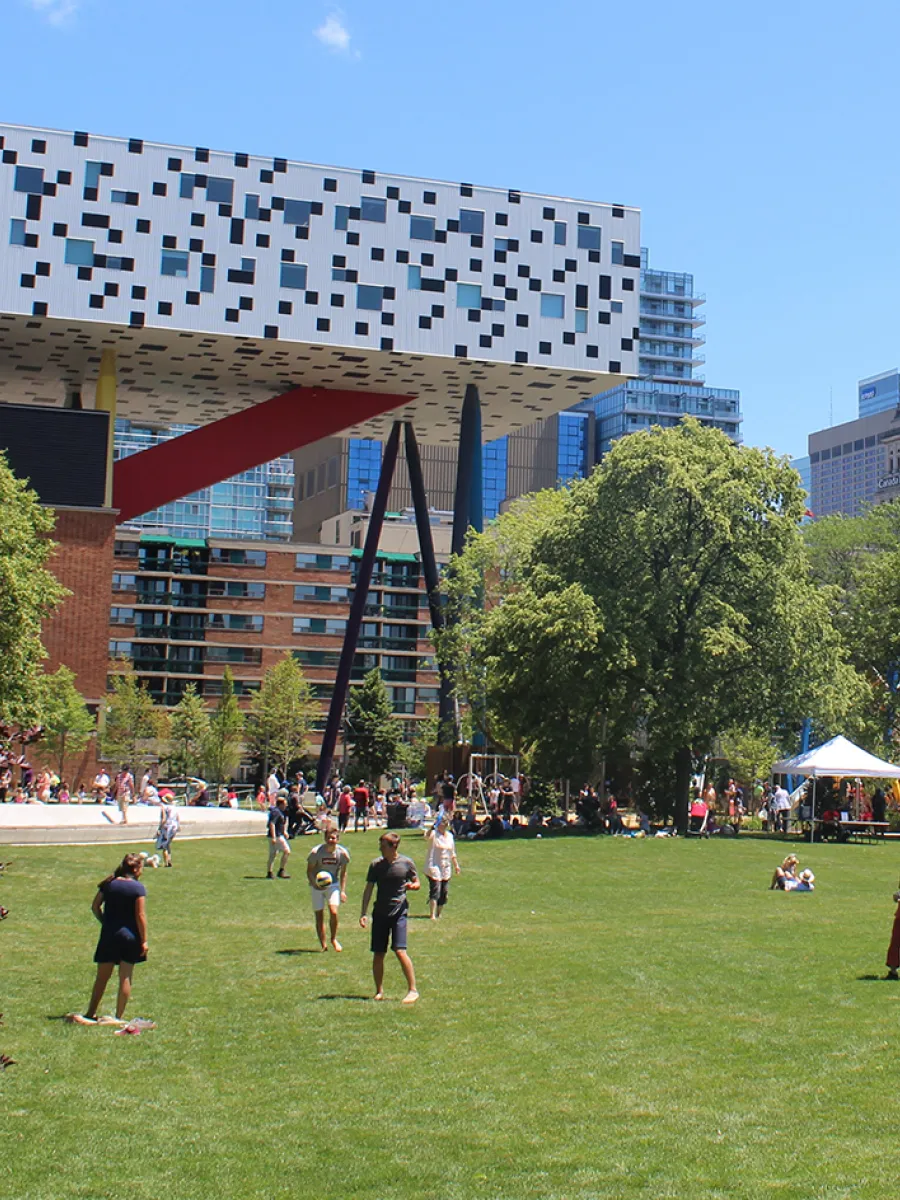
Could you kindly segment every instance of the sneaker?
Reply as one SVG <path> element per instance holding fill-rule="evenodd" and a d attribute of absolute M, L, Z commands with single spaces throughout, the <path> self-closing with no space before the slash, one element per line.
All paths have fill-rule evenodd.
<path fill-rule="evenodd" d="M 266 878 L 270 880 L 274 879 L 274 876 L 272 871 L 271 870 L 266 873 Z"/>
<path fill-rule="evenodd" d="M 415 1003 L 419 998 L 419 993 L 415 990 L 410 990 L 403 999 L 401 1003 L 405 1005 L 410 1005 Z"/>
<path fill-rule="evenodd" d="M 289 879 L 292 877 L 284 872 L 283 868 L 277 872 L 278 878 L 285 879 Z"/>

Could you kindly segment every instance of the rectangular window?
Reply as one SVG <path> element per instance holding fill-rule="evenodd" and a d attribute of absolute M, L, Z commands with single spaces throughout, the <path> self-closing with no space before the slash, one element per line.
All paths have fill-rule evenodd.
<path fill-rule="evenodd" d="M 265 584 L 261 582 L 210 580 L 208 584 L 208 596 L 226 596 L 235 598 L 254 599 L 265 599 Z"/>
<path fill-rule="evenodd" d="M 207 201 L 232 205 L 233 200 L 234 182 L 230 178 L 220 177 L 209 177 L 207 181 L 206 194 Z"/>
<path fill-rule="evenodd" d="M 293 618 L 293 634 L 309 633 L 320 634 L 325 632 L 325 618 L 320 618 L 303 616 Z"/>
<path fill-rule="evenodd" d="M 482 235 L 484 231 L 484 213 L 481 211 L 465 209 L 461 209 L 459 215 L 459 226 L 460 232 L 470 234 Z"/>
<path fill-rule="evenodd" d="M 210 613 L 209 618 L 209 628 L 214 629 L 237 630 L 247 632 L 262 632 L 264 619 L 261 615 L 253 615 L 222 613 Z"/>
<path fill-rule="evenodd" d="M 111 658 L 122 657 L 132 657 L 132 643 L 129 641 L 119 641 L 111 640 L 109 643 L 109 654 Z"/>
<path fill-rule="evenodd" d="M 408 265 L 408 288 L 412 290 L 421 290 L 422 282 L 421 267 L 417 265 Z"/>
<path fill-rule="evenodd" d="M 120 625 L 130 625 L 134 624 L 135 616 L 135 612 L 134 608 L 128 607 L 119 607 L 113 606 L 110 611 L 110 623 Z"/>
<path fill-rule="evenodd" d="M 41 194 L 43 189 L 44 173 L 42 168 L 23 166 L 16 166 L 14 185 L 15 191 L 31 194 Z"/>
<path fill-rule="evenodd" d="M 137 202 L 137 194 L 119 190 L 112 190 L 110 194 L 110 202 L 120 204 L 129 204 Z"/>
<path fill-rule="evenodd" d="M 188 274 L 189 260 L 189 252 L 166 249 L 161 251 L 161 262 L 160 271 L 161 275 L 166 276 L 185 278 Z"/>
<path fill-rule="evenodd" d="M 375 311 L 381 311 L 383 302 L 383 287 L 359 284 L 357 287 L 357 308 Z"/>
<path fill-rule="evenodd" d="M 94 241 L 67 238 L 65 242 L 65 263 L 70 265 L 85 266 L 92 266 L 94 257 Z"/>
<path fill-rule="evenodd" d="M 10 226 L 10 230 L 9 245 L 26 246 L 26 225 L 25 221 L 17 219 L 11 219 Z"/>
<path fill-rule="evenodd" d="M 136 587 L 136 576 L 133 574 L 128 574 L 114 573 L 112 579 L 112 589 L 114 592 L 119 591 L 134 591 Z"/>
<path fill-rule="evenodd" d="M 600 227 L 585 225 L 579 225 L 577 231 L 577 248 L 599 251 L 601 247 L 601 231 Z"/>
<path fill-rule="evenodd" d="M 564 295 L 543 293 L 541 296 L 540 309 L 542 317 L 549 317 L 562 319 L 565 315 L 565 300 Z"/>
<path fill-rule="evenodd" d="M 312 601 L 344 603 L 349 602 L 350 589 L 346 587 L 331 587 L 323 585 L 307 584 L 301 584 L 294 587 L 294 602 Z"/>
<path fill-rule="evenodd" d="M 215 268 L 211 267 L 202 267 L 200 273 L 200 291 L 203 293 L 213 293 L 215 285 Z"/>
<path fill-rule="evenodd" d="M 307 266 L 303 264 L 289 263 L 280 263 L 281 272 L 280 281 L 281 287 L 301 290 L 305 290 L 307 283 Z"/>
<path fill-rule="evenodd" d="M 476 284 L 464 283 L 457 283 L 457 307 L 467 309 L 481 309 L 481 286 Z"/>
<path fill-rule="evenodd" d="M 98 162 L 86 162 L 85 166 L 84 187 L 94 189 L 98 188 L 102 170 L 102 164 Z"/>
<path fill-rule="evenodd" d="M 183 173 L 180 176 L 180 183 L 179 194 L 181 198 L 193 199 L 195 183 L 194 175 Z"/>
<path fill-rule="evenodd" d="M 258 220 L 260 211 L 259 196 L 254 194 L 247 194 L 245 197 L 245 211 L 244 215 L 246 219 Z"/>
<path fill-rule="evenodd" d="M 617 241 L 611 241 L 611 262 L 615 265 L 623 265 L 624 259 L 624 243 Z"/>
<path fill-rule="evenodd" d="M 335 207 L 335 230 L 347 230 L 349 217 L 349 207 L 341 205 Z"/>
<path fill-rule="evenodd" d="M 616 313 L 622 313 L 623 309 L 622 303 L 618 301 L 612 301 L 610 305 L 611 312 Z"/>
<path fill-rule="evenodd" d="M 576 310 L 575 315 L 575 332 L 582 333 L 587 332 L 587 310 Z"/>
<path fill-rule="evenodd" d="M 567 226 L 565 222 L 557 221 L 554 224 L 554 244 L 559 245 L 566 245 L 567 237 Z"/>
<path fill-rule="evenodd" d="M 365 196 L 361 198 L 360 207 L 361 220 L 366 221 L 384 223 L 386 222 L 386 200 L 373 197 L 367 197 Z"/>
<path fill-rule="evenodd" d="M 308 226 L 313 205 L 307 201 L 286 199 L 284 203 L 284 223 L 299 226 Z"/>
<path fill-rule="evenodd" d="M 210 563 L 226 563 L 232 565 L 242 565 L 258 567 L 265 567 L 267 560 L 267 555 L 266 551 L 248 550 L 237 548 L 210 548 Z"/>
<path fill-rule="evenodd" d="M 412 215 L 410 217 L 410 239 L 431 241 L 435 241 L 435 219 L 431 217 L 427 217 Z"/>

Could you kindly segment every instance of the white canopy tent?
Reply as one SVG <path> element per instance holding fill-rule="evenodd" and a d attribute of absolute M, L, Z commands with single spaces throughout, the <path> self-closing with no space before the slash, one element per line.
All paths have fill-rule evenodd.
<path fill-rule="evenodd" d="M 772 774 L 787 774 L 804 775 L 813 779 L 813 789 L 810 811 L 811 818 L 815 818 L 815 781 L 818 777 L 900 779 L 900 767 L 876 757 L 839 735 L 827 742 L 804 753 L 775 763 L 772 769 Z M 814 820 L 810 821 L 810 841 L 813 837 Z"/>

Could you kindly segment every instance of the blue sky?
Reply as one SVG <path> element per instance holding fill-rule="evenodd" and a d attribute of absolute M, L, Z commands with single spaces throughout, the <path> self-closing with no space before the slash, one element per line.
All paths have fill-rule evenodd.
<path fill-rule="evenodd" d="M 803 455 L 808 431 L 845 420 L 856 416 L 856 380 L 900 364 L 897 318 L 900 248 L 895 126 L 900 88 L 896 64 L 900 6 L 879 0 L 863 5 L 791 2 L 612 3 L 521 0 L 352 0 L 339 6 L 291 0 L 0 0 L 5 69 L 0 77 L 0 115 L 12 123 L 123 135 L 445 178 L 635 205 L 642 210 L 642 239 L 655 266 L 694 272 L 696 288 L 707 295 L 706 381 L 742 391 L 745 441 Z"/>

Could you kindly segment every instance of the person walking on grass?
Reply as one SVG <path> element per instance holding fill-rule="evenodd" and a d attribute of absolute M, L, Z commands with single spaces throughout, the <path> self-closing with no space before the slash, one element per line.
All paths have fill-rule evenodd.
<path fill-rule="evenodd" d="M 143 863 L 138 854 L 127 854 L 113 874 L 101 881 L 92 904 L 92 912 L 101 924 L 101 932 L 94 958 L 97 968 L 97 974 L 87 1010 L 83 1016 L 73 1018 L 77 1023 L 92 1024 L 96 1022 L 98 1009 L 115 966 L 119 967 L 119 984 L 116 1007 L 116 1019 L 121 1022 L 131 993 L 132 972 L 135 964 L 146 961 L 148 949 L 148 935 L 145 905 L 146 889 L 140 881 Z"/>
<path fill-rule="evenodd" d="M 176 806 L 173 800 L 168 799 L 161 805 L 159 826 L 157 831 L 156 848 L 163 853 L 165 867 L 172 868 L 171 845 L 180 827 L 180 822 Z"/>
<path fill-rule="evenodd" d="M 447 904 L 449 883 L 452 873 L 460 874 L 460 868 L 456 854 L 454 836 L 450 829 L 449 817 L 442 808 L 438 813 L 432 830 L 428 837 L 429 842 L 425 866 L 425 874 L 429 882 L 429 912 L 431 921 L 440 918 L 443 908 Z"/>
<path fill-rule="evenodd" d="M 893 892 L 893 899 L 898 905 L 895 913 L 886 960 L 888 971 L 886 978 L 890 980 L 900 980 L 900 890 Z"/>
<path fill-rule="evenodd" d="M 307 859 L 307 876 L 311 891 L 311 897 L 317 935 L 323 952 L 327 950 L 325 927 L 325 907 L 329 909 L 330 936 L 332 947 L 338 953 L 343 949 L 337 938 L 340 904 L 347 900 L 345 883 L 350 854 L 338 841 L 338 832 L 332 821 L 323 826 L 324 842 L 313 848 Z M 320 872 L 327 872 L 331 877 L 331 884 L 321 889 L 315 881 Z"/>
<path fill-rule="evenodd" d="M 277 877 L 285 879 L 290 878 L 285 871 L 286 864 L 291 852 L 285 833 L 287 816 L 286 811 L 286 798 L 278 794 L 268 811 L 267 822 L 267 837 L 269 842 L 268 863 L 266 879 L 274 879 L 273 867 L 276 856 L 281 852 L 281 861 Z"/>
<path fill-rule="evenodd" d="M 374 999 L 379 1002 L 384 999 L 383 984 L 384 964 L 389 942 L 399 962 L 407 984 L 407 992 L 402 1003 L 413 1004 L 419 999 L 413 965 L 407 951 L 408 900 L 406 892 L 419 890 L 420 884 L 414 863 L 399 853 L 400 836 L 393 832 L 382 834 L 379 840 L 381 857 L 372 861 L 369 867 L 361 907 L 360 926 L 365 929 L 368 923 L 367 911 L 373 891 L 377 888 L 376 898 L 372 913 L 371 948 L 373 955 L 373 976 L 376 989 Z"/>

